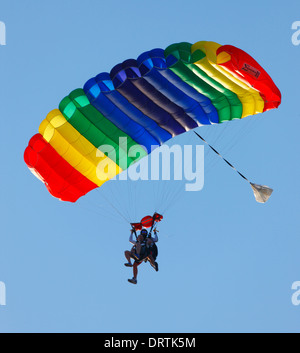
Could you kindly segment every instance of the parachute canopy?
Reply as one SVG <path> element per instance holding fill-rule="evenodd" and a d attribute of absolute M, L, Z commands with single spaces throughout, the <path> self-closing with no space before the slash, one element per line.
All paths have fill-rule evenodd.
<path fill-rule="evenodd" d="M 165 49 L 155 49 L 141 54 L 136 60 L 130 59 L 116 66 L 108 73 L 101 73 L 87 81 L 83 89 L 76 89 L 61 101 L 59 108 L 51 111 L 39 127 L 39 133 L 32 137 L 24 154 L 24 160 L 31 171 L 44 183 L 51 194 L 61 200 L 74 202 L 79 198 L 114 177 L 173 137 L 204 125 L 217 124 L 264 112 L 278 107 L 281 102 L 281 94 L 269 75 L 252 57 L 240 49 L 229 45 L 222 46 L 216 43 L 203 41 L 195 44 L 183 43 L 174 44 Z"/>

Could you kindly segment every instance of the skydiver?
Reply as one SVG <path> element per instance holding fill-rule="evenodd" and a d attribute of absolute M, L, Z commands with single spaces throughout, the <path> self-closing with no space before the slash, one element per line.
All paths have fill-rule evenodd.
<path fill-rule="evenodd" d="M 128 262 L 124 265 L 128 267 L 133 267 L 133 278 L 128 280 L 130 283 L 137 284 L 137 277 L 138 271 L 137 267 L 144 261 L 146 262 L 148 260 L 153 268 L 158 272 L 158 265 L 155 261 L 157 254 L 157 248 L 155 243 L 158 241 L 158 238 L 156 230 L 154 231 L 155 237 L 147 237 L 148 233 L 146 229 L 143 229 L 138 237 L 137 241 L 134 241 L 133 238 L 134 230 L 132 230 L 129 240 L 133 245 L 131 251 L 125 251 L 125 256 Z M 134 264 L 131 263 L 131 257 L 135 260 Z"/>
<path fill-rule="evenodd" d="M 136 241 L 133 240 L 133 236 L 136 230 L 132 229 L 131 232 L 130 239 L 129 237 L 129 242 L 133 244 L 131 251 L 125 251 L 125 256 L 128 262 L 128 263 L 123 264 L 128 267 L 132 267 L 131 258 L 132 258 L 136 260 L 140 260 L 140 256 L 142 248 L 143 246 L 143 253 L 145 252 L 146 242 L 147 231 L 146 229 L 142 229 L 142 230 Z"/>

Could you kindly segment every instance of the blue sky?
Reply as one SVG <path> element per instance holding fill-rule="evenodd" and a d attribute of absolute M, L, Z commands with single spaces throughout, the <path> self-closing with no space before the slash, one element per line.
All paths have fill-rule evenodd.
<path fill-rule="evenodd" d="M 0 143 L 2 153 L 1 188 L 0 281 L 5 283 L 7 291 L 7 306 L 0 306 L 0 332 L 300 332 L 300 307 L 291 305 L 292 283 L 300 280 L 299 233 L 299 138 L 300 116 L 299 109 L 300 47 L 292 44 L 292 22 L 299 20 L 299 1 L 291 0 L 288 4 L 271 1 L 215 1 L 210 3 L 193 0 L 179 1 L 77 1 L 0 1 L 0 20 L 6 24 L 7 46 L 0 46 L 0 113 L 2 125 Z M 72 90 L 82 86 L 91 77 L 128 58 L 135 58 L 144 51 L 182 41 L 193 43 L 200 40 L 210 40 L 239 47 L 253 56 L 269 73 L 282 92 L 283 102 L 278 110 L 210 131 L 203 129 L 204 136 L 254 182 L 270 185 L 276 190 L 266 205 L 257 204 L 248 185 L 220 160 L 206 149 L 205 187 L 201 192 L 182 192 L 172 204 L 160 226 L 159 258 L 160 271 L 156 274 L 149 265 L 141 265 L 137 286 L 129 285 L 127 280 L 131 275 L 130 269 L 124 267 L 123 251 L 128 248 L 129 226 L 105 200 L 111 196 L 111 185 L 91 193 L 75 204 L 63 203 L 51 197 L 43 186 L 28 170 L 23 160 L 23 152 L 31 136 L 36 133 L 39 125 L 49 111 L 57 107 L 61 99 Z M 138 220 L 154 210 L 153 187 L 162 192 L 159 185 L 146 184 L 130 185 L 123 184 L 115 187 L 120 207 Z M 195 144 L 199 141 L 190 133 L 176 139 L 179 144 Z M 144 306 L 150 308 L 147 320 L 135 320 Z M 162 190 L 173 190 L 183 185 L 171 183 Z M 136 206 L 130 196 L 135 188 Z"/>

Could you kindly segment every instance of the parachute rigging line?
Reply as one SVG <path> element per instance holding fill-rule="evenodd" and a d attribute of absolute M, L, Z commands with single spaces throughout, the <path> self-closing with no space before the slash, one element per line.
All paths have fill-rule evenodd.
<path fill-rule="evenodd" d="M 241 173 L 226 159 L 213 147 L 201 136 L 195 131 L 194 132 L 203 142 L 209 146 L 211 150 L 215 152 L 219 157 L 223 159 L 226 164 L 228 165 L 234 170 L 245 180 L 249 183 L 254 193 L 255 198 L 257 202 L 262 203 L 263 203 L 267 202 L 273 192 L 273 189 L 272 189 L 267 186 L 266 186 L 255 184 L 251 182 Z"/>

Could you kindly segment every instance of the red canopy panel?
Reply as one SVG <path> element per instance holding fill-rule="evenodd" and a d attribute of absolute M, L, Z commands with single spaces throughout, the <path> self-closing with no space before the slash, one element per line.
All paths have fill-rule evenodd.
<path fill-rule="evenodd" d="M 30 140 L 24 154 L 24 159 L 28 167 L 34 175 L 36 175 L 46 186 L 49 192 L 55 197 L 63 201 L 76 202 L 78 198 L 79 198 L 98 186 L 92 182 L 80 173 L 61 157 L 49 143 L 43 138 L 41 134 L 36 134 Z"/>
<path fill-rule="evenodd" d="M 249 84 L 259 92 L 265 103 L 264 112 L 278 107 L 281 103 L 281 93 L 267 72 L 248 54 L 242 50 L 233 46 L 229 45 L 225 45 L 220 47 L 217 51 L 217 55 L 225 52 L 231 56 L 230 60 L 224 63 L 217 63 L 224 67 L 240 80 L 249 85 Z"/>

